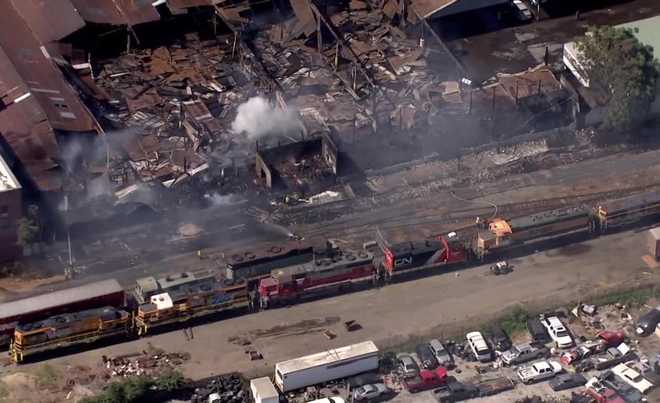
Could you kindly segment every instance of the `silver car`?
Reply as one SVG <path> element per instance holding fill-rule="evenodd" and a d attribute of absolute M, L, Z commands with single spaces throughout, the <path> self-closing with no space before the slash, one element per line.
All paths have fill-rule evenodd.
<path fill-rule="evenodd" d="M 383 383 L 378 383 L 376 384 L 369 384 L 361 386 L 353 390 L 353 397 L 354 401 L 367 401 L 373 399 L 375 399 L 388 394 L 392 392 Z"/>
<path fill-rule="evenodd" d="M 419 373 L 419 367 L 411 355 L 403 354 L 398 357 L 399 361 L 399 367 L 401 374 L 406 378 L 416 377 Z"/>
<path fill-rule="evenodd" d="M 544 357 L 548 354 L 549 350 L 545 347 L 537 347 L 531 344 L 528 343 L 524 344 L 513 345 L 512 348 L 502 353 L 501 358 L 502 362 L 506 365 L 515 365 L 536 359 Z"/>

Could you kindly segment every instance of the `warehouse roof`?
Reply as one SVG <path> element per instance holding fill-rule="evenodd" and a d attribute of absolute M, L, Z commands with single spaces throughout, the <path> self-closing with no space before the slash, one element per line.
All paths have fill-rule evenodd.
<path fill-rule="evenodd" d="M 656 58 L 658 58 L 660 51 L 660 16 L 653 17 L 635 21 L 619 25 L 616 27 L 623 28 L 636 29 L 639 31 L 634 34 L 640 42 L 645 45 L 650 46 L 654 49 Z"/>
<path fill-rule="evenodd" d="M 20 184 L 14 175 L 10 168 L 0 154 L 0 192 L 18 189 L 21 187 Z"/>
<path fill-rule="evenodd" d="M 77 287 L 62 290 L 9 302 L 0 305 L 0 320 L 50 308 L 61 306 L 118 292 L 124 290 L 116 280 L 112 279 L 92 283 Z"/>
<path fill-rule="evenodd" d="M 282 362 L 276 364 L 276 369 L 283 373 L 290 373 L 305 369 L 329 364 L 370 354 L 377 354 L 379 350 L 376 346 L 373 341 L 368 341 L 359 343 L 306 356 Z"/>

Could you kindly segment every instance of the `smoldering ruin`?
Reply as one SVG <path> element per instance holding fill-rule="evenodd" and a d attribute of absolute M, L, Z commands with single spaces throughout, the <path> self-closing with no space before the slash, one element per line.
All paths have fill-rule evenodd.
<path fill-rule="evenodd" d="M 59 154 L 51 159 L 63 167 L 61 184 L 45 201 L 57 215 L 54 239 L 61 239 L 66 228 L 78 242 L 78 255 L 92 255 L 92 243 L 135 224 L 152 225 L 156 232 L 173 235 L 182 224 L 214 223 L 213 211 L 239 209 L 245 216 L 236 216 L 235 228 L 245 228 L 244 217 L 272 225 L 290 209 L 348 200 L 370 193 L 366 173 L 420 161 L 454 159 L 471 147 L 568 123 L 568 94 L 550 68 L 543 65 L 515 74 L 498 75 L 480 83 L 470 83 L 462 66 L 427 22 L 412 9 L 405 11 L 396 0 L 323 3 L 296 0 L 255 5 L 246 2 L 227 5 L 201 1 L 169 1 L 154 14 L 137 6 L 124 6 L 128 21 L 93 21 L 58 39 L 56 48 L 48 50 L 67 84 L 75 89 L 80 107 L 76 112 L 91 121 L 84 131 L 58 133 Z M 20 153 L 17 157 L 30 173 L 34 162 Z"/>

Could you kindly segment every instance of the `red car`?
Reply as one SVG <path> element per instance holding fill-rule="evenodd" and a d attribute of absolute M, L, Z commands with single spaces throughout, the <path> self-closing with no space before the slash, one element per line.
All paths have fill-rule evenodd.
<path fill-rule="evenodd" d="M 616 347 L 623 342 L 625 338 L 625 334 L 623 330 L 604 330 L 599 333 L 598 336 L 601 339 L 606 343 L 606 347 Z"/>
<path fill-rule="evenodd" d="M 439 387 L 446 386 L 447 382 L 447 369 L 440 367 L 434 370 L 424 370 L 420 371 L 419 375 L 404 381 L 404 384 L 407 390 L 411 393 L 415 393 Z"/>

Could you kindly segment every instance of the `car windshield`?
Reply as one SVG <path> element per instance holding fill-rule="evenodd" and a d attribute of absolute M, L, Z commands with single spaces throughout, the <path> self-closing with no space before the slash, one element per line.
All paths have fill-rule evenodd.
<path fill-rule="evenodd" d="M 372 385 L 366 385 L 362 387 L 364 393 L 370 393 L 376 391 L 376 388 Z"/>
<path fill-rule="evenodd" d="M 558 330 L 560 331 L 556 331 L 558 332 L 556 333 L 558 337 L 565 337 L 569 336 L 568 332 L 565 330 Z"/>

